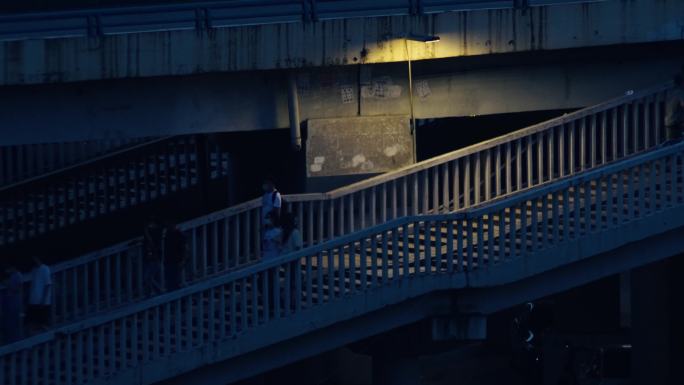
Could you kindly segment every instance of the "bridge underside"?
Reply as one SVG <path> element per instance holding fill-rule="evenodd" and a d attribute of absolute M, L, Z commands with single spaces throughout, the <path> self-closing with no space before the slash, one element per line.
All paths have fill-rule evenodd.
<path fill-rule="evenodd" d="M 287 71 L 212 74 L 184 77 L 141 79 L 112 82 L 88 82 L 69 84 L 0 88 L 0 97 L 5 101 L 0 107 L 0 145 L 12 145 L 215 132 L 250 131 L 288 127 Z M 485 115 L 515 112 L 579 108 L 621 95 L 625 92 L 668 80 L 680 67 L 684 57 L 680 42 L 629 46 L 435 60 L 413 63 L 414 112 L 417 119 Z M 367 116 L 410 115 L 407 63 L 302 69 L 296 73 L 301 121 L 328 118 L 344 119 Z"/>

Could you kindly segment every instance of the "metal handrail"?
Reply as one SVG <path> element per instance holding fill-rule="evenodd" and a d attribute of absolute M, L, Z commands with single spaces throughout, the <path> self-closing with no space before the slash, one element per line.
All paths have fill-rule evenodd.
<path fill-rule="evenodd" d="M 0 348 L 0 382 L 10 373 L 25 382 L 41 383 L 35 373 L 59 366 L 60 370 L 83 377 L 73 383 L 87 380 L 94 374 L 112 376 L 155 359 L 168 359 L 175 354 L 199 348 L 205 343 L 250 338 L 247 332 L 338 300 L 359 294 L 370 295 L 380 287 L 422 276 L 440 276 L 469 275 L 508 268 L 506 262 L 523 258 L 527 259 L 570 241 L 579 242 L 591 235 L 618 228 L 684 206 L 684 180 L 681 176 L 684 158 L 684 143 L 679 143 L 579 174 L 548 182 L 520 193 L 454 214 L 410 216 L 360 231 L 307 249 L 267 261 L 144 301 Z M 110 337 L 132 342 L 115 347 L 109 344 Z M 52 351 L 50 358 L 43 358 L 43 349 Z M 170 334 L 176 334 L 176 343 L 170 343 Z M 107 364 L 117 359 L 121 366 Z M 96 359 L 95 352 L 107 355 Z M 18 370 L 19 365 L 26 365 L 27 370 Z M 72 370 L 77 366 L 88 370 Z"/>
<path fill-rule="evenodd" d="M 327 193 L 284 196 L 287 208 L 298 216 L 306 247 L 402 217 L 453 212 L 465 209 L 570 175 L 625 158 L 657 146 L 662 142 L 662 125 L 660 116 L 668 84 L 634 93 L 429 160 Z M 55 266 L 55 281 L 62 292 L 54 299 L 61 304 L 54 307 L 58 319 L 75 319 L 145 298 L 140 243 L 124 242 L 112 248 L 90 253 L 86 257 Z M 191 246 L 190 261 L 187 268 L 189 281 L 196 281 L 252 264 L 260 258 L 260 237 L 261 199 L 257 199 L 180 224 Z M 93 293 L 86 299 L 75 297 L 72 293 L 92 288 Z"/>
<path fill-rule="evenodd" d="M 148 201 L 204 183 L 206 178 L 214 179 L 226 176 L 225 153 L 216 145 L 206 146 L 198 141 L 198 135 L 182 135 L 154 139 L 75 164 L 39 177 L 31 178 L 0 189 L 0 245 L 4 246 L 34 238 L 40 235 Z"/>
<path fill-rule="evenodd" d="M 21 188 L 29 184 L 42 181 L 48 178 L 55 177 L 59 177 L 78 169 L 84 167 L 92 165 L 107 159 L 131 152 L 153 144 L 162 142 L 172 137 L 169 136 L 150 139 L 143 142 L 137 143 L 86 159 L 81 161 L 58 169 L 20 180 L 11 184 L 0 186 L 0 195 L 14 189 Z"/>

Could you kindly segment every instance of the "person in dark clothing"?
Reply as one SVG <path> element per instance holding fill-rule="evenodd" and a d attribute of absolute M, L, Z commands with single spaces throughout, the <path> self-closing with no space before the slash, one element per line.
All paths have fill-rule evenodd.
<path fill-rule="evenodd" d="M 143 247 L 143 278 L 147 294 L 154 294 L 161 291 L 162 285 L 160 281 L 161 275 L 162 247 L 162 235 L 163 229 L 156 218 L 152 217 L 148 222 L 144 230 Z"/>
<path fill-rule="evenodd" d="M 187 255 L 186 248 L 186 244 L 184 235 L 176 225 L 170 223 L 164 228 L 163 245 L 164 261 L 166 290 L 169 291 L 175 290 L 181 287 L 183 280 L 183 275 L 184 267 Z"/>
<path fill-rule="evenodd" d="M 3 338 L 5 343 L 10 343 L 19 340 L 22 336 L 22 325 L 21 318 L 23 310 L 22 289 L 23 278 L 20 272 L 12 266 L 6 270 L 5 290 L 0 297 L 1 301 L 0 306 L 0 325 L 2 329 Z"/>

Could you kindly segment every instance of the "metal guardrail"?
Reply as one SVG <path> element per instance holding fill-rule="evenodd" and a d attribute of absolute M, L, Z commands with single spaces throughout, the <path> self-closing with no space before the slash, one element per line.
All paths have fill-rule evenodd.
<path fill-rule="evenodd" d="M 74 142 L 29 144 L 0 146 L 0 188 L 34 177 L 39 177 L 47 173 L 53 172 L 63 168 L 77 164 L 91 158 L 100 156 L 151 140 L 151 138 L 137 138 L 133 139 L 98 140 Z"/>
<path fill-rule="evenodd" d="M 599 166 L 626 158 L 655 147 L 663 141 L 662 115 L 666 92 L 670 85 L 662 85 L 640 92 L 634 93 L 493 139 L 323 194 L 284 195 L 285 207 L 297 216 L 306 246 L 311 246 L 402 217 L 455 212 Z M 54 319 L 59 322 L 77 319 L 145 298 L 140 243 L 136 239 L 54 266 Z M 255 263 L 260 257 L 261 200 L 257 199 L 180 224 L 190 245 L 190 255 L 185 279 L 190 282 L 201 280 Z"/>
<path fill-rule="evenodd" d="M 537 254 L 570 242 L 580 242 L 587 237 L 652 217 L 684 205 L 684 144 L 680 143 L 643 154 L 583 173 L 548 182 L 512 196 L 489 202 L 455 214 L 404 217 L 294 253 L 277 258 L 100 316 L 0 348 L 0 383 L 79 384 L 99 379 L 134 378 L 141 384 L 160 380 L 176 374 L 159 371 L 144 377 L 130 372 L 157 359 L 166 362 L 180 354 L 203 349 L 205 345 L 228 341 L 246 346 L 252 332 L 306 312 L 310 315 L 327 309 L 325 305 L 355 297 L 379 295 L 378 289 L 388 287 L 403 291 L 412 287 L 410 281 L 418 277 L 454 276 L 499 271 L 511 266 L 505 262 L 521 259 L 529 261 Z M 279 333 L 268 334 L 277 340 Z"/>
<path fill-rule="evenodd" d="M 310 21 L 347 18 L 423 14 L 480 9 L 515 8 L 515 0 L 307 0 L 238 0 L 231 1 L 193 2 L 188 4 L 155 5 L 21 14 L 0 16 L 0 41 L 46 38 L 82 37 L 145 32 L 185 30 Z M 605 0 L 530 0 L 529 6 L 582 2 L 592 2 Z"/>
<path fill-rule="evenodd" d="M 0 245 L 3 246 L 30 239 L 49 232 L 93 219 L 123 209 L 135 206 L 190 187 L 200 183 L 204 166 L 210 179 L 227 176 L 226 154 L 215 146 L 209 149 L 200 148 L 194 135 L 154 140 L 88 160 L 53 173 L 0 188 Z"/>

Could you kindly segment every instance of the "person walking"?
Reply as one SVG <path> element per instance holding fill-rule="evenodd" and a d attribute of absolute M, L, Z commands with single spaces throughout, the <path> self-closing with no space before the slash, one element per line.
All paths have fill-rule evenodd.
<path fill-rule="evenodd" d="M 282 242 L 281 253 L 286 254 L 301 250 L 303 246 L 303 241 L 301 232 L 300 232 L 296 218 L 292 213 L 287 213 L 282 216 Z"/>
<path fill-rule="evenodd" d="M 178 227 L 172 223 L 168 223 L 164 230 L 163 239 L 163 255 L 165 275 L 165 285 L 167 291 L 175 290 L 181 287 L 183 280 L 183 275 L 187 254 L 185 237 Z"/>
<path fill-rule="evenodd" d="M 50 321 L 50 314 L 52 302 L 52 280 L 50 268 L 37 257 L 33 257 L 34 267 L 31 278 L 27 316 L 27 321 L 32 331 L 48 328 Z"/>
<path fill-rule="evenodd" d="M 262 259 L 267 260 L 275 258 L 280 255 L 282 244 L 282 230 L 278 222 L 277 215 L 275 212 L 271 212 L 266 218 L 264 223 L 265 227 L 264 234 L 262 240 Z"/>
<path fill-rule="evenodd" d="M 302 233 L 301 235 L 296 218 L 292 213 L 286 213 L 282 215 L 282 239 L 281 254 L 286 255 L 301 250 L 303 246 Z M 291 267 L 289 275 L 290 279 L 290 298 L 296 298 L 299 294 L 296 290 L 296 286 L 298 270 L 294 267 Z M 293 299 L 290 303 L 290 310 L 294 310 L 295 302 Z M 281 298 L 285 298 L 284 294 Z M 287 306 L 283 303 L 283 307 Z"/>
<path fill-rule="evenodd" d="M 262 207 L 261 211 L 263 224 L 262 226 L 265 227 L 265 221 L 272 212 L 277 223 L 280 219 L 280 215 L 282 204 L 282 198 L 280 193 L 277 189 L 273 177 L 266 177 L 263 181 L 262 188 L 263 192 L 262 199 Z"/>
<path fill-rule="evenodd" d="M 143 279 L 145 287 L 145 292 L 152 295 L 160 292 L 162 287 L 161 278 L 162 270 L 162 266 L 161 262 L 162 258 L 162 227 L 155 217 L 151 217 L 144 230 L 143 243 Z"/>
<path fill-rule="evenodd" d="M 22 285 L 23 279 L 22 275 L 13 265 L 6 269 L 5 291 L 2 296 L 0 308 L 1 320 L 0 325 L 2 329 L 3 339 L 5 343 L 10 343 L 18 340 L 22 338 L 22 328 L 21 317 L 23 312 L 22 295 Z"/>

